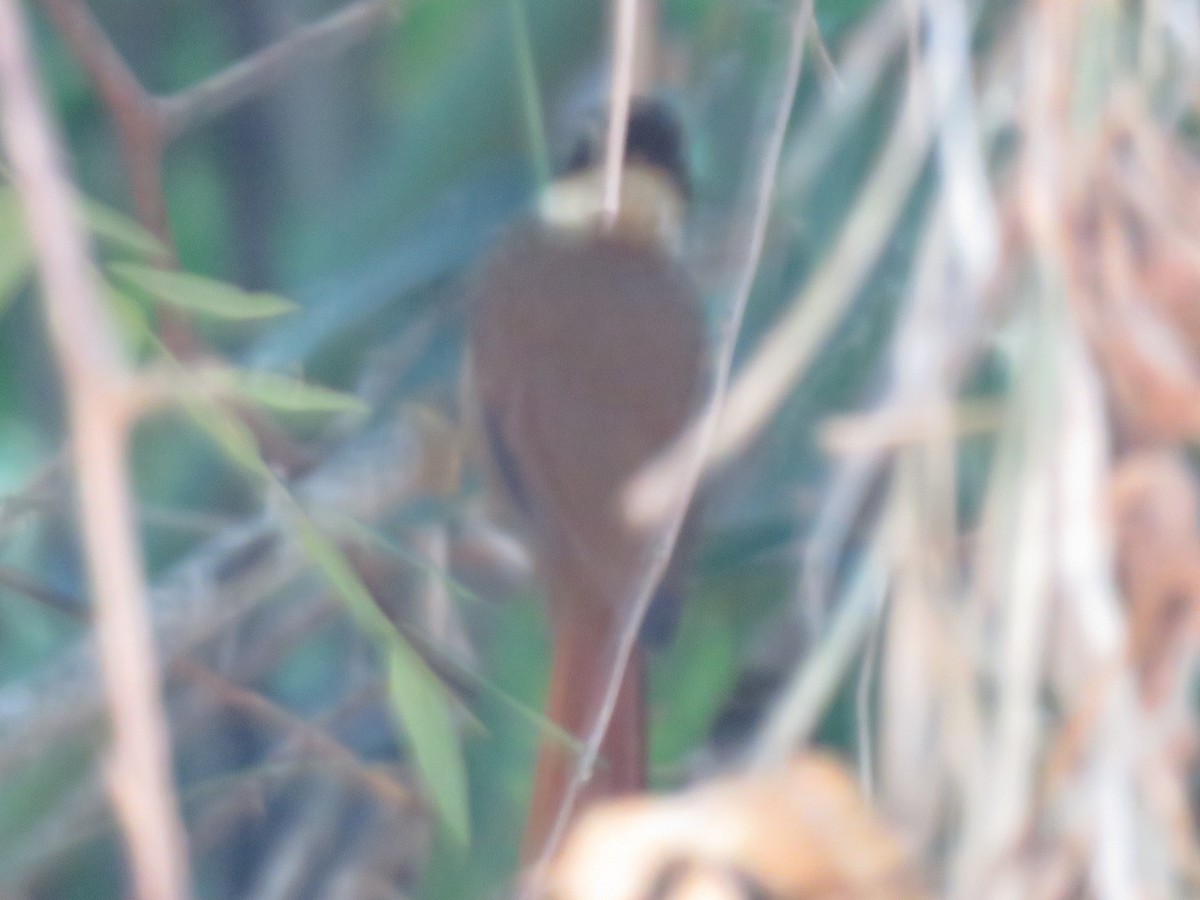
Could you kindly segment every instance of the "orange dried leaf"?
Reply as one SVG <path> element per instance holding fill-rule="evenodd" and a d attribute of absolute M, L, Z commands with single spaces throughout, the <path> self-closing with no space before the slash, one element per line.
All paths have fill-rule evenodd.
<path fill-rule="evenodd" d="M 642 896 L 717 897 L 745 896 L 748 886 L 765 896 L 875 900 L 924 897 L 908 853 L 861 797 L 854 780 L 839 763 L 825 756 L 806 756 L 775 774 L 736 777 L 710 783 L 678 796 L 662 799 L 638 797 L 611 802 L 588 811 L 571 833 L 549 873 L 544 894 L 560 900 L 624 900 Z"/>

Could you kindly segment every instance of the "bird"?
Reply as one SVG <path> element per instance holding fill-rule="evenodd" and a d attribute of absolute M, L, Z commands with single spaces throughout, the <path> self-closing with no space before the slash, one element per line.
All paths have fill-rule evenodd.
<path fill-rule="evenodd" d="M 710 371 L 708 329 L 697 285 L 682 254 L 682 234 L 690 193 L 683 129 L 676 111 L 660 97 L 639 97 L 630 104 L 618 215 L 606 221 L 603 208 L 603 147 L 598 128 L 580 137 L 560 174 L 542 191 L 536 215 L 510 227 L 482 262 L 469 292 L 469 367 L 476 421 L 492 482 L 523 527 L 539 582 L 546 593 L 554 650 L 545 715 L 560 728 L 582 741 L 593 726 L 610 680 L 621 635 L 639 613 L 639 591 L 670 527 L 668 514 L 632 521 L 620 499 L 633 479 L 685 433 L 702 407 Z M 594 772 L 579 798 L 578 809 L 604 796 L 643 790 L 646 785 L 646 732 L 642 650 L 636 647 L 627 665 Z M 521 854 L 527 864 L 544 852 L 563 802 L 577 757 L 561 739 L 542 739 Z M 674 561 L 644 624 L 643 634 L 668 632 L 678 606 L 677 565 Z"/>

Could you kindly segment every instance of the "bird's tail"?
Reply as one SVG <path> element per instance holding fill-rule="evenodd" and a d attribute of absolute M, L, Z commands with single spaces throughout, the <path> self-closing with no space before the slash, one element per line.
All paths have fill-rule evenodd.
<path fill-rule="evenodd" d="M 547 718 L 579 741 L 586 740 L 597 718 L 611 675 L 616 637 L 611 630 L 584 627 L 576 623 L 560 622 L 555 635 L 554 661 L 546 707 Z M 643 649 L 635 645 L 625 670 L 618 697 L 603 739 L 594 773 L 575 801 L 573 815 L 598 798 L 643 790 L 646 786 L 646 722 Z M 567 788 L 577 763 L 578 753 L 558 736 L 545 737 L 539 751 L 531 803 L 521 854 L 523 863 L 533 862 L 541 855 L 566 799 Z"/>

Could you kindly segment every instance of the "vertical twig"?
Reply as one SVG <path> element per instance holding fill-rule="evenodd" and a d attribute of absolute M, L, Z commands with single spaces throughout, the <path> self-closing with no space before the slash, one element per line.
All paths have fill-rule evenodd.
<path fill-rule="evenodd" d="M 885 535 L 884 526 L 878 526 L 867 552 L 855 573 L 844 598 L 824 635 L 804 664 L 796 668 L 788 685 L 781 690 L 779 701 L 771 711 L 747 756 L 748 767 L 765 772 L 779 767 L 795 752 L 795 748 L 811 738 L 836 691 L 861 653 L 880 614 L 891 580 L 882 560 Z"/>
<path fill-rule="evenodd" d="M 145 90 L 82 0 L 42 0 L 42 4 L 75 58 L 82 66 L 112 115 L 138 220 L 167 247 L 172 247 L 166 200 L 162 190 L 162 165 L 166 142 L 163 117 L 153 97 Z"/>
<path fill-rule="evenodd" d="M 834 248 L 789 309 L 741 367 L 729 391 L 713 449 L 714 463 L 725 461 L 739 453 L 768 417 L 778 409 L 861 287 L 910 197 L 911 189 L 926 161 L 932 138 L 931 127 L 917 102 L 907 102 L 869 178 L 861 189 L 853 211 L 841 231 Z"/>
<path fill-rule="evenodd" d="M 602 208 L 606 225 L 610 226 L 616 221 L 619 211 L 622 170 L 633 84 L 634 54 L 638 16 L 638 0 L 614 0 L 613 57 L 608 127 L 606 141 Z"/>
<path fill-rule="evenodd" d="M 859 783 L 864 797 L 873 800 L 875 793 L 875 780 L 876 752 L 874 747 L 872 707 L 872 689 L 877 677 L 878 660 L 881 650 L 885 616 L 882 607 L 875 616 L 866 641 L 855 693 L 856 749 Z"/>
<path fill-rule="evenodd" d="M 46 115 L 25 35 L 25 24 L 17 0 L 0 0 L 0 123 L 15 185 L 25 210 L 38 261 L 50 331 L 65 390 L 80 499 L 81 524 L 96 612 L 96 632 L 113 727 L 110 787 L 129 851 L 138 895 L 145 898 L 182 898 L 188 894 L 183 832 L 172 788 L 168 736 L 162 713 L 151 628 L 145 610 L 146 592 L 124 457 L 128 432 L 127 372 L 100 299 L 76 198 L 62 168 L 62 152 L 52 123 Z"/>
<path fill-rule="evenodd" d="M 735 344 L 764 245 L 778 167 L 800 77 L 807 31 L 812 19 L 812 0 L 796 3 L 790 20 L 785 67 L 768 107 L 771 115 L 761 146 L 754 149 L 760 162 L 745 216 L 745 252 L 732 288 L 728 316 L 714 355 L 714 381 L 710 398 L 691 429 L 679 442 L 632 480 L 621 499 L 630 521 L 638 521 L 652 508 L 665 513 L 666 525 L 661 549 L 638 583 L 632 612 L 622 633 L 603 700 L 587 737 L 554 825 L 527 883 L 533 888 L 538 884 L 562 839 L 581 790 L 588 779 L 613 712 L 624 673 L 652 593 L 661 578 L 693 492 L 707 460 L 726 392 Z"/>

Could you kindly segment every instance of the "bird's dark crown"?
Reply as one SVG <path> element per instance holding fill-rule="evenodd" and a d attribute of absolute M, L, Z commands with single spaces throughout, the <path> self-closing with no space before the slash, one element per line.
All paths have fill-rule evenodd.
<path fill-rule="evenodd" d="M 690 183 L 684 145 L 683 127 L 678 115 L 665 100 L 654 97 L 639 97 L 632 100 L 625 149 L 625 163 L 646 165 L 661 170 L 672 180 L 685 197 L 690 194 Z M 603 164 L 606 122 L 598 118 L 577 141 L 562 174 L 573 174 Z"/>

